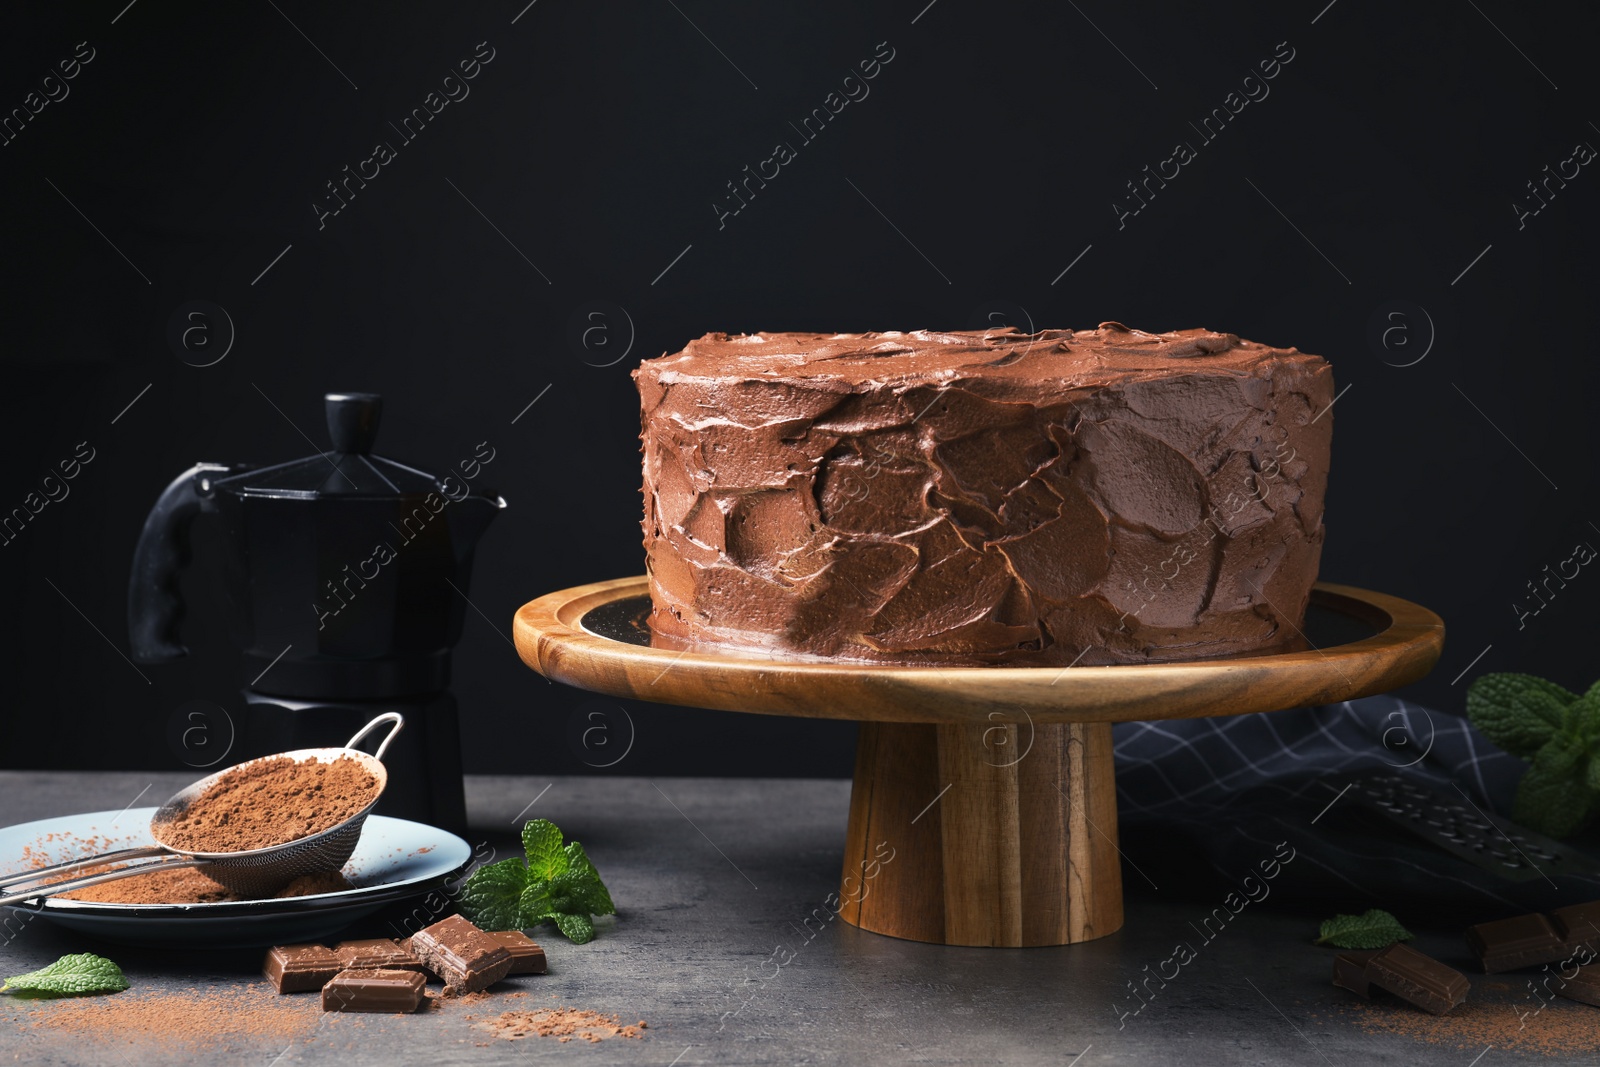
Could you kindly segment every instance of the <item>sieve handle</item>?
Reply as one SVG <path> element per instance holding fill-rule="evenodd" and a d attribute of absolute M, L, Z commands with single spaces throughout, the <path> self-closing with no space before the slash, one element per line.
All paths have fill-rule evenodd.
<path fill-rule="evenodd" d="M 131 865 L 116 870 L 24 889 L 0 897 L 0 906 L 12 906 L 28 900 L 41 899 L 82 888 L 158 870 L 208 866 L 210 861 L 192 858 L 157 847 L 122 850 L 29 873 L 26 879 L 11 877 L 8 881 L 11 886 L 37 880 L 39 875 L 80 867 L 85 865 L 136 858 L 153 855 L 165 855 L 165 858 L 152 863 Z"/>
<path fill-rule="evenodd" d="M 397 712 L 388 712 L 375 717 L 351 738 L 344 747 L 352 749 L 371 732 L 384 723 L 392 723 L 392 728 L 382 741 L 373 755 L 380 762 L 388 746 L 404 725 L 403 716 Z"/>
<path fill-rule="evenodd" d="M 21 871 L 0 877 L 0 890 L 43 880 L 78 868 L 107 863 L 123 862 L 134 859 L 167 854 L 168 850 L 160 846 L 141 846 L 99 854 L 26 871 Z"/>

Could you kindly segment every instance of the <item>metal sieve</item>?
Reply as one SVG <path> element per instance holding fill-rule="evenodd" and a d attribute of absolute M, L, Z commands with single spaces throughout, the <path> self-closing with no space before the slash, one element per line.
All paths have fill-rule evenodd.
<path fill-rule="evenodd" d="M 299 876 L 339 870 L 353 853 L 364 823 L 387 784 L 387 772 L 380 759 L 403 725 L 403 716 L 391 711 L 371 720 L 342 747 L 302 749 L 259 758 L 229 767 L 195 782 L 168 799 L 151 817 L 150 834 L 157 844 L 109 852 L 0 878 L 0 892 L 12 891 L 0 897 L 0 906 L 12 905 L 144 873 L 190 867 L 203 868 L 206 875 L 241 895 L 252 897 L 269 896 Z M 331 762 L 340 758 L 352 758 L 376 778 L 377 788 L 371 802 L 360 811 L 324 831 L 277 845 L 253 850 L 213 853 L 181 850 L 163 843 L 163 830 L 216 782 L 235 771 L 285 756 L 299 762 Z M 40 886 L 34 884 L 76 869 L 113 863 L 127 865 L 114 870 Z M 393 724 L 372 756 L 354 747 L 381 724 Z M 151 863 L 134 864 L 129 861 L 158 857 Z"/>

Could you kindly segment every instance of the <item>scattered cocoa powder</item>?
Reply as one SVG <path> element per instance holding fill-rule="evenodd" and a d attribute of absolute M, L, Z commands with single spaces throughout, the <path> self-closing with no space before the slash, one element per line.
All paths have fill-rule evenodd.
<path fill-rule="evenodd" d="M 284 844 L 330 829 L 368 807 L 378 792 L 378 781 L 359 761 L 344 755 L 327 762 L 312 760 L 298 761 L 285 755 L 260 759 L 227 771 L 176 817 L 155 828 L 164 844 L 183 851 L 219 853 L 254 850 Z"/>
<path fill-rule="evenodd" d="M 29 867 L 36 869 L 47 867 L 73 859 L 110 851 L 128 846 L 128 841 L 95 835 L 81 838 L 69 832 L 49 832 L 36 839 L 33 845 L 24 845 L 21 851 L 21 859 Z"/>
<path fill-rule="evenodd" d="M 29 1028 L 44 1035 L 55 1034 L 79 1047 L 115 1047 L 121 1058 L 131 1063 L 126 1050 L 160 1052 L 165 1059 L 176 1050 L 202 1053 L 263 1053 L 281 1058 L 287 1047 L 338 1039 L 326 1032 L 331 1028 L 366 1028 L 367 1018 L 359 1015 L 328 1018 L 316 996 L 279 995 L 268 981 L 243 986 L 190 987 L 182 990 L 155 990 L 138 985 L 117 995 L 92 998 L 28 999 L 0 997 L 0 1027 Z M 490 1020 L 464 1013 L 462 1020 L 500 1039 L 513 1040 L 531 1036 L 550 1036 L 565 1044 L 576 1037 L 592 1043 L 616 1037 L 643 1039 L 646 1021 L 624 1026 L 619 1017 L 566 1006 L 546 1009 L 504 1012 Z M 433 990 L 427 992 L 429 1011 L 477 1004 L 493 999 L 527 998 L 525 990 L 498 994 L 480 992 L 445 1001 Z"/>
<path fill-rule="evenodd" d="M 642 1039 L 647 1023 L 642 1020 L 632 1025 L 621 1025 L 619 1017 L 582 1009 L 559 1007 L 550 1009 L 508 1011 L 478 1024 L 481 1028 L 502 1039 L 515 1040 L 530 1036 L 555 1037 L 564 1044 L 577 1037 L 595 1044 L 607 1037 Z"/>
<path fill-rule="evenodd" d="M 160 1046 L 165 1063 L 174 1047 L 203 1052 L 232 1051 L 267 1051 L 262 1063 L 282 1054 L 285 1045 L 317 1039 L 319 1026 L 364 1029 L 368 1018 L 356 1014 L 325 1020 L 317 995 L 280 995 L 265 981 L 244 986 L 192 987 L 184 990 L 156 991 L 138 986 L 113 996 L 53 1000 L 0 998 L 0 1026 L 16 1029 L 27 1025 L 43 1033 L 57 1033 L 79 1044 Z M 442 1000 L 430 989 L 428 1008 L 435 1009 L 460 1002 Z M 615 1020 L 581 1012 L 614 1027 Z M 472 999 L 489 999 L 490 993 L 472 994 Z M 635 1027 L 615 1027 L 619 1034 Z"/>
<path fill-rule="evenodd" d="M 345 891 L 356 888 L 341 872 L 331 871 L 303 875 L 293 880 L 275 894 L 275 898 L 287 898 Z"/>
<path fill-rule="evenodd" d="M 176 870 L 154 872 L 60 894 L 65 899 L 95 902 L 135 904 L 191 903 L 212 903 L 244 899 L 192 867 Z M 93 868 L 73 874 L 100 873 Z"/>
<path fill-rule="evenodd" d="M 320 1012 L 308 1011 L 305 998 L 283 997 L 261 989 L 191 989 L 173 992 L 154 992 L 136 988 L 113 996 L 77 999 L 19 1001 L 16 1011 L 6 1013 L 14 1026 L 29 1021 L 34 1029 L 64 1034 L 74 1041 L 123 1046 L 131 1042 L 169 1047 L 174 1045 L 202 1050 L 234 1049 L 270 1042 L 280 1048 L 292 1040 L 310 1035 L 318 1025 Z"/>
<path fill-rule="evenodd" d="M 61 894 L 62 898 L 92 902 L 134 904 L 180 904 L 230 902 L 257 898 L 243 895 L 221 884 L 194 868 L 184 868 L 176 870 L 157 871 Z M 284 898 L 342 891 L 356 887 L 340 872 L 325 872 L 301 876 L 271 896 Z M 95 867 L 72 873 L 74 877 L 99 872 Z"/>
<path fill-rule="evenodd" d="M 1342 1015 L 1368 1034 L 1394 1034 L 1418 1041 L 1475 1052 L 1491 1044 L 1496 1050 L 1532 1052 L 1552 1056 L 1591 1053 L 1600 1045 L 1600 1008 L 1562 1000 L 1550 1002 L 1535 1015 L 1539 1002 L 1510 992 L 1489 991 L 1481 986 L 1475 990 L 1473 999 L 1438 1017 L 1390 999 L 1351 1002 L 1341 1007 Z M 1526 1019 L 1519 1018 L 1519 1011 L 1528 1013 Z"/>

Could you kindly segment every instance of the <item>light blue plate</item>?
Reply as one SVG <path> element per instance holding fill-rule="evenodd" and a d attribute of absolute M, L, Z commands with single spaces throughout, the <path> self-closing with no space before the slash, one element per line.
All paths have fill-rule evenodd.
<path fill-rule="evenodd" d="M 343 872 L 356 889 L 287 899 L 170 905 L 120 904 L 55 899 L 16 908 L 93 937 L 130 944 L 225 948 L 256 947 L 326 939 L 387 904 L 429 893 L 464 872 L 471 861 L 471 849 L 464 840 L 443 830 L 412 821 L 373 815 L 366 820 L 359 842 Z M 155 807 L 91 813 L 34 821 L 0 829 L 0 871 L 15 872 L 84 855 L 152 843 L 147 828 Z"/>

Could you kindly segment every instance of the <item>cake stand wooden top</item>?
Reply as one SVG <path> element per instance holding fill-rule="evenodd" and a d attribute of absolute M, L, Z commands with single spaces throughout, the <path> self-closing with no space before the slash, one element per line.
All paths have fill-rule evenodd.
<path fill-rule="evenodd" d="M 1434 612 L 1401 598 L 1347 586 L 1317 583 L 1306 625 L 1312 650 L 1247 657 L 1131 666 L 1027 667 L 900 667 L 727 652 L 681 651 L 651 647 L 643 619 L 649 608 L 647 579 L 641 576 L 579 586 L 546 595 L 523 605 L 514 618 L 514 642 L 524 662 L 550 679 L 614 697 L 759 714 L 907 723 L 1110 722 L 1232 715 L 1335 702 L 1384 692 L 1418 680 L 1434 666 L 1443 648 L 1444 624 Z"/>

